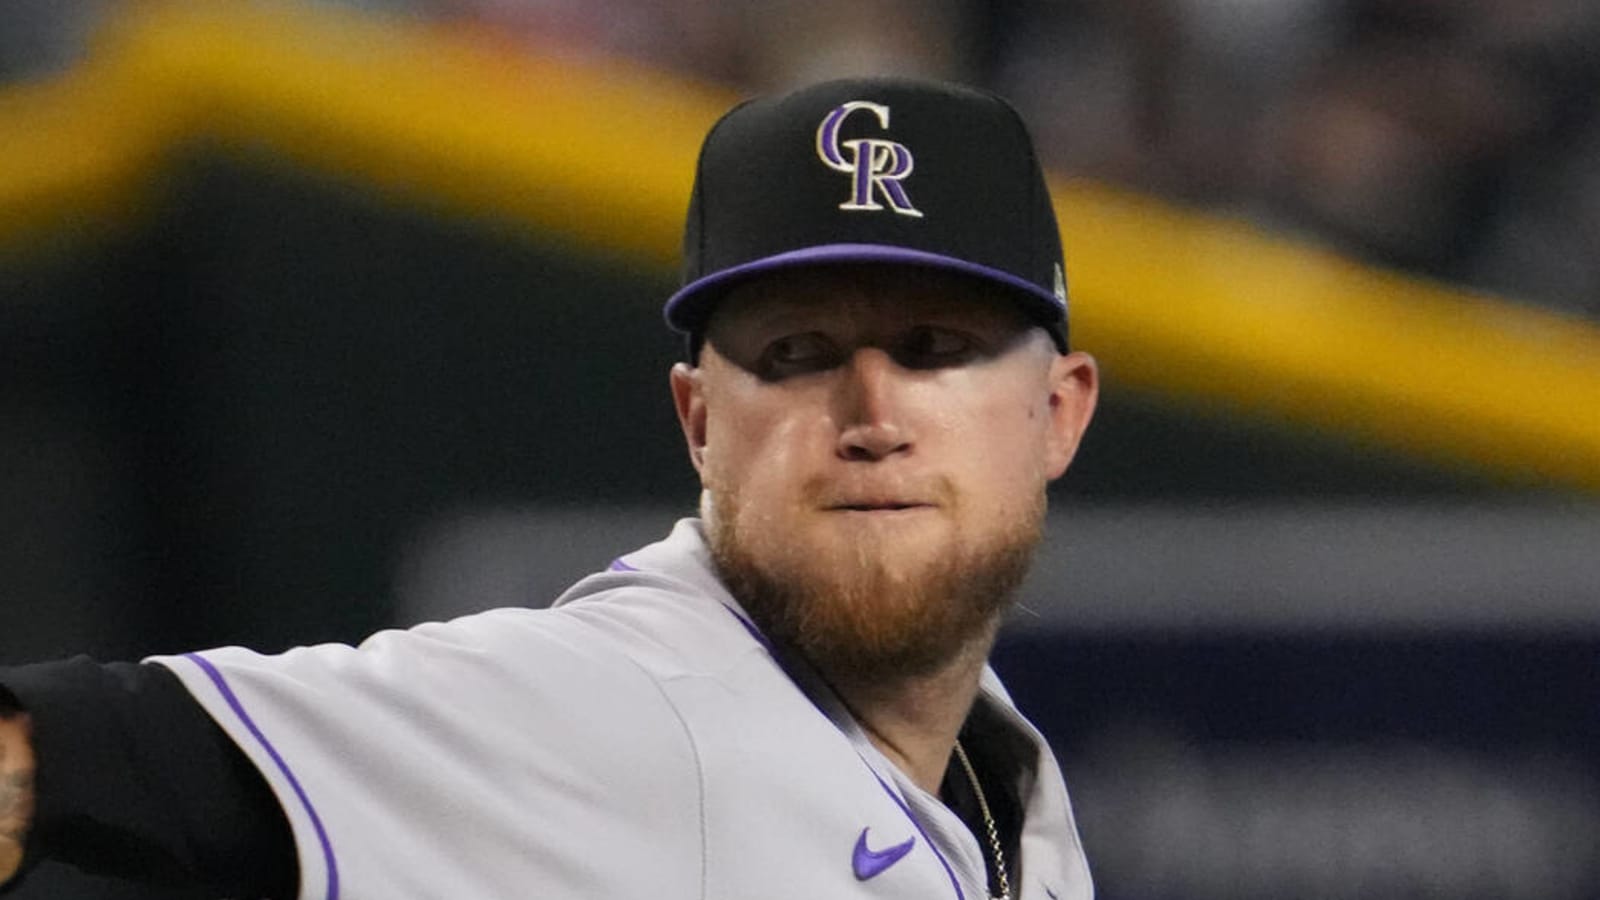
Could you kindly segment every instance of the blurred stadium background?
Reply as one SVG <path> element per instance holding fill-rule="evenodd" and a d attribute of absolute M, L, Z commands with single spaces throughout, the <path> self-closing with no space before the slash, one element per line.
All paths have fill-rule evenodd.
<path fill-rule="evenodd" d="M 502 604 L 536 604 L 692 509 L 696 491 L 667 402 L 665 371 L 679 351 L 660 323 L 696 146 L 705 127 L 737 96 L 815 77 L 864 71 L 908 71 L 987 84 L 1018 102 L 1056 176 L 1078 344 L 1101 358 L 1109 392 L 1078 463 L 1052 494 L 1052 531 L 996 665 L 1059 748 L 1104 900 L 1283 898 L 1587 898 L 1600 896 L 1600 53 L 1600 7 L 1585 0 L 430 0 L 318 3 L 11 0 L 0 16 L 0 662 L 82 652 L 112 659 L 231 642 L 269 651 Z M 18 898 L 173 898 L 47 867 Z"/>

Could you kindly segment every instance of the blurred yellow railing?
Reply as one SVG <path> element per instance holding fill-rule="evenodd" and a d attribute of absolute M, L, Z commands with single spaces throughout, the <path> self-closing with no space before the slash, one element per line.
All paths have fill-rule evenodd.
<path fill-rule="evenodd" d="M 1243 411 L 1345 436 L 1452 467 L 1468 467 L 1516 481 L 1600 489 L 1600 330 L 1595 324 L 1403 276 L 1264 235 L 1244 225 L 1179 211 L 1155 202 L 1082 183 L 1056 185 L 1055 193 L 1068 255 L 1080 341 L 1103 356 L 1110 378 L 1156 390 L 1222 411 Z"/>
<path fill-rule="evenodd" d="M 138 4 L 107 29 L 87 64 L 55 81 L 0 91 L 0 246 L 24 245 L 32 234 L 115 224 L 140 210 L 139 196 L 169 150 L 192 138 L 270 154 L 448 213 L 500 219 L 660 269 L 673 267 L 698 141 L 733 96 L 616 61 L 537 58 L 496 48 L 488 40 L 401 20 L 276 4 L 218 2 Z M 1506 481 L 1600 491 L 1600 327 L 1385 272 L 1262 234 L 1257 230 L 1088 183 L 1054 184 L 1068 260 L 1075 342 L 1100 357 L 1109 381 L 1224 414 L 1262 416 Z"/>

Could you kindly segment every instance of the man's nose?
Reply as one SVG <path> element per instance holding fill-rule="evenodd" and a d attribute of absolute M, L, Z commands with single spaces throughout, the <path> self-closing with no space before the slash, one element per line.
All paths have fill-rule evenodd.
<path fill-rule="evenodd" d="M 861 461 L 876 461 L 898 453 L 910 452 L 913 441 L 904 397 L 906 372 L 886 351 L 873 347 L 863 347 L 855 351 L 840 371 L 838 420 L 841 425 L 837 451 L 842 459 Z"/>

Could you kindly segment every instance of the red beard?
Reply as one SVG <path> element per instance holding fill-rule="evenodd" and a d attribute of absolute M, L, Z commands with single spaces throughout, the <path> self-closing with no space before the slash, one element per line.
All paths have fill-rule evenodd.
<path fill-rule="evenodd" d="M 826 675 L 883 682 L 930 674 L 953 659 L 975 640 L 991 633 L 994 620 L 1009 607 L 1030 565 L 1033 550 L 1039 542 L 1045 509 L 1044 493 L 1003 530 L 934 557 L 914 572 L 894 571 L 883 561 L 873 541 L 857 542 L 853 559 L 823 560 L 778 536 L 745 534 L 736 491 L 713 490 L 711 517 L 708 528 L 711 553 L 724 583 L 769 640 L 801 656 Z"/>

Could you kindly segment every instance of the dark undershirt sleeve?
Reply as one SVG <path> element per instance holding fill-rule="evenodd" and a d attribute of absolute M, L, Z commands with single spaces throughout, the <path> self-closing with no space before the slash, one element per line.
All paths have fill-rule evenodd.
<path fill-rule="evenodd" d="M 101 663 L 82 657 L 67 661 L 0 669 L 0 683 L 31 717 L 37 766 L 35 819 L 23 872 L 45 857 L 97 874 L 162 885 L 204 887 L 228 896 L 267 900 L 292 900 L 298 889 L 298 868 L 291 830 L 281 807 L 257 769 L 190 695 L 173 673 L 156 664 Z"/>

